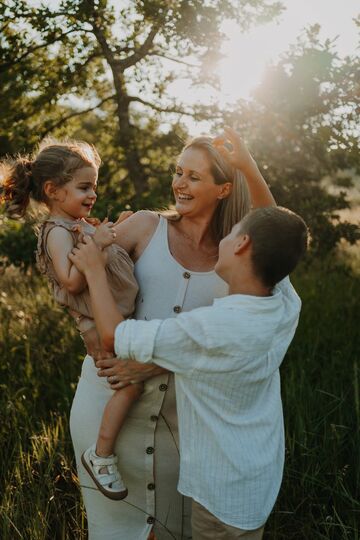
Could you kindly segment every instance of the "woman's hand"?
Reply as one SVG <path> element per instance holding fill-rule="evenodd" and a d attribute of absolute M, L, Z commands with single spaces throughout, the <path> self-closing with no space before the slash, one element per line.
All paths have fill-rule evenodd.
<path fill-rule="evenodd" d="M 164 373 L 168 371 L 154 364 L 143 364 L 133 360 L 125 361 L 120 360 L 117 358 L 112 358 L 110 359 L 101 359 L 96 361 L 96 367 L 99 368 L 98 376 L 106 378 L 112 389 L 119 389 L 132 384 L 142 382 L 152 377 Z"/>
<path fill-rule="evenodd" d="M 241 170 L 245 173 L 248 168 L 254 165 L 254 161 L 244 142 L 235 130 L 227 126 L 224 127 L 225 136 L 221 136 L 214 138 L 212 144 L 225 159 L 234 167 Z M 230 141 L 232 149 L 230 150 L 227 146 Z"/>

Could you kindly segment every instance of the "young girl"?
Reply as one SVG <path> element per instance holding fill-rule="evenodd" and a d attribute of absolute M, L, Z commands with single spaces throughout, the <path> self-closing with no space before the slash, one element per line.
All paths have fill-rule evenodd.
<path fill-rule="evenodd" d="M 96 228 L 86 221 L 96 200 L 96 190 L 100 158 L 95 148 L 83 142 L 73 141 L 64 142 L 46 139 L 40 146 L 33 159 L 19 156 L 16 160 L 8 160 L 2 164 L 3 172 L 2 199 L 6 201 L 7 211 L 13 217 L 24 215 L 31 199 L 46 204 L 50 216 L 41 224 L 38 236 L 37 260 L 40 271 L 48 276 L 56 301 L 68 308 L 84 340 L 88 355 L 96 358 L 110 356 L 101 348 L 92 313 L 89 293 L 84 275 L 77 270 L 67 256 L 80 239 L 80 234 L 92 235 L 96 243 L 104 252 L 107 262 L 107 277 L 114 297 L 124 317 L 128 317 L 132 314 L 138 287 L 133 274 L 133 263 L 124 249 L 112 243 L 116 236 L 111 223 L 104 222 Z M 128 492 L 116 467 L 117 458 L 114 454 L 114 447 L 119 430 L 131 405 L 142 394 L 142 384 L 133 384 L 115 392 L 106 405 L 96 444 L 83 453 L 82 462 L 101 492 L 111 499 L 118 500 L 125 498 Z"/>

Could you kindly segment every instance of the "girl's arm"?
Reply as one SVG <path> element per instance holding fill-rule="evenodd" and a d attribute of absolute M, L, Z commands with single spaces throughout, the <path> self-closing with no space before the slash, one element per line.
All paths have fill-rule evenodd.
<path fill-rule="evenodd" d="M 62 227 L 54 227 L 49 233 L 47 239 L 47 249 L 52 261 L 56 275 L 61 285 L 65 287 L 70 294 L 77 294 L 83 291 L 87 285 L 86 278 L 76 267 L 70 260 L 68 256 L 74 246 L 72 236 L 67 230 Z"/>
<path fill-rule="evenodd" d="M 265 180 L 260 172 L 256 163 L 252 157 L 244 142 L 234 129 L 228 127 L 224 127 L 225 137 L 215 137 L 213 144 L 226 160 L 234 167 L 242 171 L 246 178 L 251 198 L 253 208 L 273 206 L 277 205 Z M 227 140 L 231 141 L 232 151 L 229 151 L 224 144 Z"/>

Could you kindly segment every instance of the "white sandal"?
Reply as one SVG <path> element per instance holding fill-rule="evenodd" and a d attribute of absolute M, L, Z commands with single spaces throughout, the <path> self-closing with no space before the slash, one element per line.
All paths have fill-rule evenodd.
<path fill-rule="evenodd" d="M 96 454 L 96 445 L 94 444 L 83 453 L 81 457 L 82 463 L 99 490 L 107 497 L 114 500 L 119 500 L 124 499 L 129 492 L 123 482 L 117 467 L 117 458 L 115 454 L 108 457 L 101 457 Z M 100 471 L 106 469 L 105 473 Z"/>

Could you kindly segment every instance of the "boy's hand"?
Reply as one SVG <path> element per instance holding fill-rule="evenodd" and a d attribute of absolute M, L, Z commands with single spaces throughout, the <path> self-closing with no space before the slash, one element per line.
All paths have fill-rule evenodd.
<path fill-rule="evenodd" d="M 116 237 L 116 232 L 112 229 L 114 225 L 111 221 L 110 223 L 106 217 L 101 224 L 97 227 L 95 233 L 93 237 L 94 241 L 100 249 L 102 249 L 112 244 Z"/>
<path fill-rule="evenodd" d="M 78 270 L 86 275 L 91 272 L 95 273 L 106 266 L 107 256 L 105 252 L 100 251 L 93 239 L 89 236 L 84 236 L 83 242 L 74 247 L 68 257 Z"/>
<path fill-rule="evenodd" d="M 234 167 L 244 172 L 254 163 L 253 159 L 244 142 L 235 130 L 227 126 L 224 127 L 225 136 L 215 137 L 212 142 L 213 145 L 226 160 Z M 225 145 L 231 142 L 232 149 L 230 149 Z"/>

